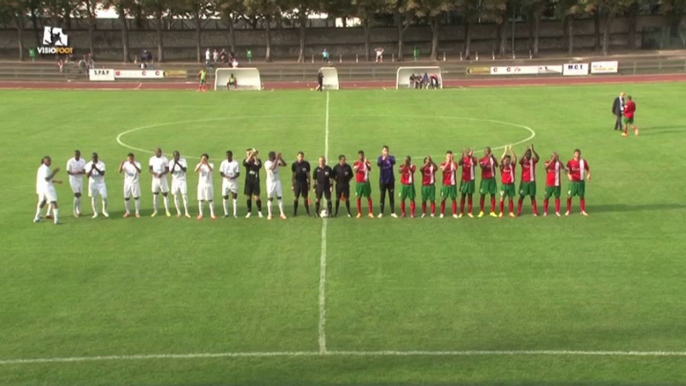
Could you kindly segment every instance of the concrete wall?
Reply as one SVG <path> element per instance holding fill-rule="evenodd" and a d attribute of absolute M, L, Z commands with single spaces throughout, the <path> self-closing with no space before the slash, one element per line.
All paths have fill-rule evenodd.
<path fill-rule="evenodd" d="M 310 28 L 307 32 L 306 54 L 319 59 L 323 49 L 328 47 L 333 59 L 343 54 L 344 60 L 352 60 L 357 55 L 364 56 L 364 33 L 362 28 Z M 162 31 L 166 60 L 194 60 L 196 56 L 195 42 L 195 31 L 191 30 Z M 118 60 L 122 59 L 121 36 L 120 30 L 99 30 L 94 32 L 95 55 L 98 60 Z M 299 29 L 279 29 L 272 31 L 272 57 L 277 58 L 297 58 L 299 47 Z M 246 49 L 252 49 L 255 58 L 262 58 L 265 53 L 264 43 L 265 35 L 264 30 L 236 30 L 237 55 L 244 59 Z M 456 57 L 463 48 L 465 31 L 464 26 L 442 26 L 439 50 L 449 57 Z M 496 47 L 496 27 L 491 24 L 476 25 L 473 32 L 472 51 L 477 51 L 482 55 L 489 55 Z M 541 22 L 540 31 L 540 50 L 562 50 L 562 23 L 557 21 Z M 429 27 L 410 27 L 405 34 L 405 54 L 411 56 L 413 47 L 418 46 L 425 57 L 430 51 L 431 31 Z M 384 47 L 388 56 L 397 52 L 397 29 L 392 27 L 372 28 L 372 50 L 376 47 Z M 129 36 L 131 54 L 137 55 L 145 48 L 156 54 L 156 32 L 131 30 Z M 575 48 L 580 49 L 592 48 L 594 44 L 594 28 L 592 20 L 577 20 L 575 24 Z M 17 57 L 17 30 L 0 30 L 0 58 L 13 59 Z M 202 33 L 202 48 L 229 48 L 229 35 L 227 30 L 209 30 Z M 612 24 L 611 45 L 626 48 L 628 27 L 626 19 L 616 19 Z M 81 30 L 66 31 L 77 54 L 87 52 L 89 32 Z M 516 50 L 524 54 L 528 52 L 528 29 L 525 23 L 515 25 Z M 642 28 L 666 25 L 664 18 L 657 16 L 639 17 L 637 31 L 637 48 L 640 48 L 640 32 Z M 36 46 L 35 36 L 32 30 L 26 30 L 24 40 L 25 47 Z M 508 47 L 510 42 L 508 29 Z"/>

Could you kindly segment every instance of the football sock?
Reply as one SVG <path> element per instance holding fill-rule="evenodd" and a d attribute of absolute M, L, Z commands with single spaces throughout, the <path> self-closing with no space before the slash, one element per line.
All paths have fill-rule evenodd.
<path fill-rule="evenodd" d="M 199 215 L 202 216 L 203 216 L 203 201 L 199 201 Z"/>
<path fill-rule="evenodd" d="M 538 215 L 538 211 L 537 204 L 536 200 L 532 198 L 531 201 L 533 208 L 533 213 L 536 215 Z"/>
<path fill-rule="evenodd" d="M 169 199 L 168 194 L 167 196 L 163 196 L 163 202 L 165 207 L 165 211 L 168 212 L 169 212 Z"/>
<path fill-rule="evenodd" d="M 416 204 L 413 200 L 410 205 L 411 209 L 411 216 L 415 217 L 416 208 Z"/>
<path fill-rule="evenodd" d="M 332 204 L 331 200 L 327 200 L 327 208 L 329 215 L 332 213 Z"/>
<path fill-rule="evenodd" d="M 406 206 L 405 201 L 402 201 L 401 204 L 401 211 L 403 216 L 406 216 Z"/>
<path fill-rule="evenodd" d="M 103 213 L 107 213 L 108 212 L 107 209 L 107 200 L 108 199 L 104 198 L 102 200 L 102 209 Z"/>
<path fill-rule="evenodd" d="M 511 199 L 509 201 L 509 209 L 510 213 L 514 213 L 514 201 L 515 200 Z"/>
<path fill-rule="evenodd" d="M 284 216 L 284 215 L 283 199 L 279 198 L 278 201 L 278 205 L 280 213 L 280 215 Z"/>
<path fill-rule="evenodd" d="M 500 212 L 501 214 L 504 213 L 504 200 L 501 200 L 500 203 Z"/>
<path fill-rule="evenodd" d="M 135 208 L 135 213 L 138 214 L 139 214 L 140 210 L 140 198 L 136 198 L 134 202 Z"/>
<path fill-rule="evenodd" d="M 58 208 L 54 208 L 53 210 L 54 216 L 54 222 L 56 225 L 59 221 L 59 210 Z"/>
<path fill-rule="evenodd" d="M 443 201 L 441 203 L 441 214 L 444 215 L 445 213 L 446 203 L 447 202 Z"/>
<path fill-rule="evenodd" d="M 237 216 L 237 200 L 235 197 L 233 200 L 232 198 L 233 214 L 235 216 Z"/>
<path fill-rule="evenodd" d="M 350 201 L 351 200 L 345 200 L 345 203 L 348 215 L 350 215 L 351 214 Z"/>
<path fill-rule="evenodd" d="M 37 219 L 41 217 L 41 213 L 42 207 L 41 208 L 41 203 L 40 201 L 37 205 L 37 209 L 35 217 L 35 219 Z"/>
<path fill-rule="evenodd" d="M 178 195 L 174 195 L 174 202 L 177 213 L 179 214 L 181 213 L 180 208 L 180 200 Z"/>
<path fill-rule="evenodd" d="M 268 215 L 271 216 L 272 216 L 272 199 L 268 199 L 267 206 Z"/>
<path fill-rule="evenodd" d="M 213 218 L 215 215 L 214 208 L 214 204 L 212 200 L 211 200 L 207 203 L 209 204 L 210 214 Z"/>
<path fill-rule="evenodd" d="M 310 200 L 308 197 L 305 202 L 305 205 L 306 211 L 309 217 L 310 215 Z"/>
<path fill-rule="evenodd" d="M 560 209 L 561 200 L 558 198 L 556 198 L 555 201 L 556 209 L 556 213 L 559 213 Z"/>
<path fill-rule="evenodd" d="M 92 209 L 94 214 L 96 214 L 98 213 L 98 209 L 97 200 L 96 198 L 92 198 L 91 201 Z"/>
<path fill-rule="evenodd" d="M 369 198 L 368 201 L 369 213 L 373 213 L 373 203 L 371 198 Z"/>
<path fill-rule="evenodd" d="M 298 208 L 299 204 L 299 200 L 297 199 L 295 199 L 294 202 L 294 216 L 297 215 Z"/>
<path fill-rule="evenodd" d="M 224 215 L 227 216 L 228 216 L 229 204 L 227 199 L 223 199 L 223 205 Z"/>
<path fill-rule="evenodd" d="M 251 213 L 252 211 L 252 201 L 251 199 L 247 199 L 247 209 L 248 213 Z"/>
<path fill-rule="evenodd" d="M 318 214 L 319 216 L 320 210 L 320 201 L 316 201 L 315 206 L 317 216 Z"/>
<path fill-rule="evenodd" d="M 422 203 L 422 213 L 425 214 L 426 214 L 427 208 L 427 204 L 424 200 Z"/>
<path fill-rule="evenodd" d="M 454 199 L 452 202 L 452 208 L 454 216 L 456 213 L 457 215 L 457 203 Z"/>
<path fill-rule="evenodd" d="M 361 214 L 362 212 L 362 205 L 361 200 L 359 197 L 357 200 L 357 206 L 358 214 Z"/>
<path fill-rule="evenodd" d="M 127 214 L 130 213 L 130 199 L 126 199 L 125 202 L 125 209 Z"/>
<path fill-rule="evenodd" d="M 183 202 L 185 213 L 187 214 L 189 213 L 188 208 L 188 201 L 189 203 L 188 197 L 187 195 L 183 195 Z"/>
<path fill-rule="evenodd" d="M 336 200 L 335 209 L 335 214 L 338 215 L 339 211 L 340 203 L 340 199 L 338 199 Z"/>
<path fill-rule="evenodd" d="M 523 202 L 524 199 L 522 198 L 521 197 L 518 201 L 518 215 L 521 215 L 522 212 Z"/>
<path fill-rule="evenodd" d="M 261 212 L 262 210 L 262 204 L 261 199 L 257 199 L 259 200 L 256 200 L 256 204 L 257 206 L 258 212 Z"/>
<path fill-rule="evenodd" d="M 158 211 L 159 201 L 159 196 L 158 194 L 154 194 L 153 197 L 153 209 L 156 213 Z"/>
<path fill-rule="evenodd" d="M 385 197 L 386 195 L 385 190 L 382 190 L 380 200 L 380 213 L 383 214 L 385 209 Z"/>
<path fill-rule="evenodd" d="M 46 217 L 49 216 L 51 216 L 52 212 L 52 206 L 49 202 L 46 206 L 47 207 L 46 212 Z"/>
<path fill-rule="evenodd" d="M 494 212 L 495 212 L 496 208 L 496 200 L 495 196 L 492 196 L 491 199 L 491 211 Z"/>
<path fill-rule="evenodd" d="M 572 200 L 573 199 L 569 198 L 567 200 L 567 211 L 571 213 L 572 204 Z"/>
<path fill-rule="evenodd" d="M 580 201 L 581 210 L 584 212 L 586 211 L 585 199 L 582 198 Z"/>
<path fill-rule="evenodd" d="M 468 213 L 473 213 L 473 198 L 474 197 L 470 196 L 468 198 Z"/>
<path fill-rule="evenodd" d="M 435 202 L 432 201 L 431 206 L 431 213 L 434 214 L 435 214 L 436 209 L 436 205 Z"/>
<path fill-rule="evenodd" d="M 544 213 L 548 213 L 549 204 L 549 200 L 548 199 L 544 199 Z"/>
<path fill-rule="evenodd" d="M 393 193 L 389 194 L 389 200 L 390 204 L 391 212 L 393 215 L 395 212 L 395 197 Z"/>
<path fill-rule="evenodd" d="M 483 212 L 485 211 L 485 196 L 482 195 L 480 198 L 480 211 Z"/>
<path fill-rule="evenodd" d="M 460 213 L 463 214 L 464 214 L 465 204 L 465 199 L 464 195 L 463 195 L 460 200 Z"/>

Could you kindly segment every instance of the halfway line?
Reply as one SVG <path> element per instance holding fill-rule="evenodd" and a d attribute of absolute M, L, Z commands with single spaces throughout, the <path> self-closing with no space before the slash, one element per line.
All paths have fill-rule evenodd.
<path fill-rule="evenodd" d="M 320 266 L 319 297 L 319 319 L 318 330 L 319 352 L 321 354 L 327 354 L 325 329 L 326 321 L 326 297 L 325 293 L 326 289 L 326 263 L 327 241 L 327 226 L 328 222 L 327 218 L 322 218 L 321 241 Z M 325 127 L 324 156 L 328 162 L 329 150 L 329 91 L 326 91 Z"/>

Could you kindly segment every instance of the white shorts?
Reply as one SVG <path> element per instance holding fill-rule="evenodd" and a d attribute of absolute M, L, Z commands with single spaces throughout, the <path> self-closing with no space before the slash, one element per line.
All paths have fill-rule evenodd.
<path fill-rule="evenodd" d="M 168 181 L 166 177 L 166 176 L 161 178 L 153 177 L 152 180 L 152 191 L 153 193 L 157 193 L 161 192 L 164 193 L 168 193 L 169 191 Z"/>
<path fill-rule="evenodd" d="M 199 185 L 197 191 L 198 201 L 213 201 L 214 195 L 214 190 L 213 186 L 211 186 Z"/>
<path fill-rule="evenodd" d="M 43 202 L 44 201 L 48 203 L 55 202 L 57 202 L 57 194 L 55 189 L 54 186 L 50 186 L 52 187 L 45 188 L 42 192 L 38 194 L 39 198 L 39 202 Z"/>
<path fill-rule="evenodd" d="M 127 199 L 131 198 L 131 197 L 135 198 L 139 198 L 141 195 L 141 188 L 140 183 L 125 183 L 124 186 L 124 198 Z"/>
<path fill-rule="evenodd" d="M 239 186 L 237 181 L 229 181 L 225 179 L 222 183 L 222 196 L 226 196 L 230 194 L 230 193 L 237 194 L 238 194 L 239 190 Z"/>
<path fill-rule="evenodd" d="M 89 197 L 93 197 L 96 198 L 100 196 L 104 199 L 108 198 L 107 197 L 107 191 L 106 184 L 103 182 L 95 182 L 92 180 L 90 180 L 89 185 Z"/>
<path fill-rule="evenodd" d="M 83 189 L 83 177 L 81 176 L 76 177 L 74 176 L 69 176 L 69 182 L 73 193 L 82 193 Z"/>
<path fill-rule="evenodd" d="M 188 191 L 187 186 L 187 182 L 184 180 L 172 180 L 171 191 L 173 195 L 181 194 L 183 195 L 187 195 Z"/>
<path fill-rule="evenodd" d="M 280 181 L 278 181 L 274 183 L 267 183 L 267 198 L 283 197 L 282 185 Z"/>

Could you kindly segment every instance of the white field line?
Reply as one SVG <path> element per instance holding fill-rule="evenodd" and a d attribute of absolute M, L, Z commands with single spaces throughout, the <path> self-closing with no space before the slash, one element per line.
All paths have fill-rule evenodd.
<path fill-rule="evenodd" d="M 319 351 L 322 355 L 327 353 L 326 340 L 326 334 L 325 330 L 326 324 L 326 265 L 327 243 L 327 234 L 328 218 L 322 219 L 321 240 L 320 267 L 319 296 L 319 314 L 318 333 Z M 330 95 L 328 90 L 326 96 L 325 124 L 324 157 L 328 162 L 329 152 L 329 111 Z"/>
<path fill-rule="evenodd" d="M 53 363 L 93 362 L 104 361 L 134 361 L 145 360 L 178 359 L 184 360 L 195 359 L 230 358 L 258 358 L 281 357 L 331 357 L 335 356 L 346 357 L 362 356 L 360 357 L 435 356 L 451 357 L 458 356 L 576 356 L 599 357 L 603 356 L 610 357 L 648 357 L 652 358 L 665 357 L 686 357 L 686 351 L 585 351 L 563 350 L 468 350 L 466 351 L 329 351 L 325 352 L 315 351 L 250 352 L 199 353 L 181 354 L 117 355 L 103 356 L 63 357 L 0 360 L 0 365 L 42 364 Z"/>

